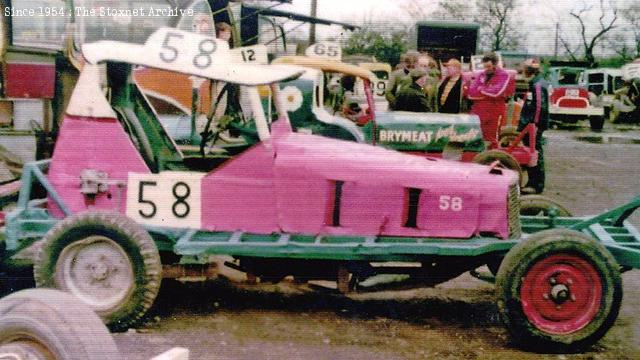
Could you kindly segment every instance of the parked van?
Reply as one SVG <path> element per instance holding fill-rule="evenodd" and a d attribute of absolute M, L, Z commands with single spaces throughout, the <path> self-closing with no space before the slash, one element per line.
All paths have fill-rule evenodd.
<path fill-rule="evenodd" d="M 621 69 L 606 68 L 586 69 L 580 76 L 578 81 L 579 85 L 586 87 L 588 89 L 591 100 L 594 105 L 604 107 L 604 111 L 605 119 L 608 118 L 612 108 L 615 95 L 615 92 L 624 86 Z"/>

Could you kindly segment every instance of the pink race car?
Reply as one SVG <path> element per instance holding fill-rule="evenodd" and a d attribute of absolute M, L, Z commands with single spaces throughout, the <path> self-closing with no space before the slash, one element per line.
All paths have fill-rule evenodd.
<path fill-rule="evenodd" d="M 166 27 L 153 34 L 144 45 L 106 41 L 83 46 L 86 62 L 68 106 L 52 160 L 26 164 L 17 208 L 6 216 L 4 260 L 42 237 L 34 265 L 36 285 L 67 290 L 88 305 L 113 329 L 125 329 L 139 321 L 154 302 L 163 278 L 210 277 L 216 274 L 208 255 L 223 254 L 235 258 L 227 264 L 263 281 L 276 281 L 291 274 L 300 280 L 316 279 L 335 280 L 339 291 L 345 291 L 376 274 L 405 274 L 423 286 L 445 281 L 485 264 L 497 275 L 498 308 L 511 334 L 522 343 L 562 350 L 582 348 L 596 342 L 614 322 L 621 302 L 620 265 L 638 266 L 633 250 L 609 245 L 618 255 L 615 259 L 604 246 L 586 234 L 588 228 L 599 238 L 618 236 L 630 241 L 638 232 L 623 223 L 640 200 L 588 220 L 559 217 L 552 207 L 548 217 L 521 218 L 517 173 L 496 167 L 425 158 L 366 145 L 292 132 L 276 83 L 302 75 L 303 68 L 232 63 L 226 42 Z M 138 64 L 241 85 L 246 94 L 260 142 L 231 154 L 217 147 L 215 134 L 200 134 L 204 141 L 198 151 L 182 152 L 171 139 L 131 77 L 131 64 Z M 271 93 L 278 118 L 272 122 L 266 115 L 260 94 Z M 37 199 L 31 185 L 36 179 L 47 192 L 47 198 Z M 559 224 L 566 227 L 546 230 Z"/>
<path fill-rule="evenodd" d="M 184 275 L 191 256 L 216 253 L 236 256 L 240 262 L 231 265 L 267 280 L 290 275 L 335 279 L 340 271 L 350 270 L 351 262 L 339 262 L 354 256 L 361 268 L 373 260 L 402 259 L 423 262 L 430 258 L 423 248 L 431 238 L 453 240 L 450 256 L 474 249 L 455 250 L 459 242 L 495 240 L 503 242 L 484 250 L 493 254 L 520 236 L 518 175 L 514 172 L 500 168 L 419 157 L 368 145 L 292 132 L 285 110 L 275 122 L 266 120 L 257 85 L 275 84 L 261 89 L 277 95 L 276 82 L 301 75 L 303 69 L 293 66 L 235 64 L 230 61 L 227 45 L 212 38 L 171 29 L 160 29 L 143 45 L 107 42 L 84 45 L 85 65 L 70 101 L 46 178 L 39 178 L 49 193 L 45 207 L 34 210 L 47 219 L 40 230 L 46 239 L 34 268 L 38 285 L 67 289 L 91 305 L 112 328 L 126 328 L 140 318 L 156 297 L 161 278 Z M 207 143 L 202 153 L 182 153 L 170 138 L 131 79 L 131 67 L 123 62 L 170 70 L 241 85 L 248 94 L 260 142 L 233 156 L 222 155 Z M 442 267 L 451 277 L 480 265 L 487 257 L 480 256 L 463 267 Z M 300 259 L 324 261 L 320 269 L 297 263 Z M 182 261 L 161 261 L 160 253 L 170 253 L 182 257 Z M 274 96 L 276 110 L 282 109 L 278 96 Z M 108 60 L 106 68 L 96 64 Z"/>

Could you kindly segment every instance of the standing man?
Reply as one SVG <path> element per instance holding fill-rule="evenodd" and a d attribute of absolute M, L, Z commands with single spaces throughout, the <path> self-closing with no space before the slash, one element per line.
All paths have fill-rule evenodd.
<path fill-rule="evenodd" d="M 430 64 L 434 61 L 427 55 L 423 54 L 418 57 L 415 67 L 402 82 L 397 90 L 394 110 L 401 111 L 424 112 L 429 112 L 434 111 L 434 101 L 431 100 L 435 97 L 435 89 L 437 82 L 437 78 L 430 72 L 431 68 Z"/>
<path fill-rule="evenodd" d="M 385 97 L 389 103 L 389 110 L 395 110 L 396 95 L 400 87 L 406 80 L 410 72 L 414 67 L 417 60 L 418 52 L 408 52 L 401 55 L 399 64 L 397 69 L 390 74 L 385 93 Z"/>
<path fill-rule="evenodd" d="M 423 79 L 427 76 L 427 72 L 423 69 L 413 69 L 403 83 L 397 92 L 394 108 L 395 111 L 430 112 L 430 105 L 428 97 L 423 87 L 424 82 Z"/>
<path fill-rule="evenodd" d="M 438 112 L 443 113 L 459 113 L 461 108 L 461 102 L 463 94 L 461 71 L 461 63 L 456 59 L 450 59 L 446 64 L 447 75 L 439 85 L 437 95 Z"/>
<path fill-rule="evenodd" d="M 420 55 L 416 64 L 416 68 L 420 67 L 426 71 L 426 76 L 420 79 L 419 83 L 422 87 L 424 92 L 427 97 L 429 109 L 428 112 L 437 112 L 437 98 L 438 85 L 440 81 L 440 71 L 437 62 L 430 56 L 426 52 Z"/>
<path fill-rule="evenodd" d="M 510 79 L 508 74 L 505 70 L 498 66 L 498 59 L 495 53 L 487 53 L 482 59 L 484 70 L 478 74 L 469 89 L 468 98 L 474 102 L 471 108 L 471 113 L 479 116 L 484 141 L 489 142 L 489 148 L 492 149 L 498 147 L 498 126 L 500 117 L 504 115 L 506 108 L 507 91 Z"/>
<path fill-rule="evenodd" d="M 545 182 L 545 175 L 543 149 L 544 140 L 542 135 L 547 128 L 549 123 L 548 92 L 548 83 L 542 76 L 540 72 L 540 62 L 536 59 L 527 59 L 523 64 L 523 72 L 525 77 L 530 79 L 525 101 L 521 114 L 518 126 L 518 131 L 522 131 L 528 124 L 532 123 L 536 125 L 535 148 L 538 153 L 538 161 L 536 166 L 528 169 L 529 181 L 523 192 L 531 192 L 540 193 L 543 191 Z M 527 135 L 522 140 L 528 145 L 530 140 Z"/>

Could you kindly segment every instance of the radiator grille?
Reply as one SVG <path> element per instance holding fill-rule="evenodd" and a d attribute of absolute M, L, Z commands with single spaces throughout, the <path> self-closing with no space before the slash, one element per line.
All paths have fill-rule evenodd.
<path fill-rule="evenodd" d="M 510 186 L 508 196 L 508 211 L 509 233 L 509 238 L 513 239 L 521 237 L 520 207 L 519 192 L 519 187 L 517 183 L 515 183 Z"/>

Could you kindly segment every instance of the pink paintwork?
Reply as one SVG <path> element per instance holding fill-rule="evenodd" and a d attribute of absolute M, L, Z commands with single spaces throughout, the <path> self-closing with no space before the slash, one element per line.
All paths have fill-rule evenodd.
<path fill-rule="evenodd" d="M 201 182 L 202 228 L 211 231 L 241 231 L 263 234 L 282 232 L 321 235 L 441 237 L 468 238 L 481 232 L 495 234 L 503 239 L 508 236 L 507 207 L 506 203 L 508 186 L 517 182 L 516 173 L 490 174 L 487 166 L 423 158 L 368 145 L 291 132 L 285 119 L 273 124 L 271 139 L 260 143 L 206 175 Z M 125 208 L 125 187 L 119 199 L 115 186 L 111 186 L 109 193 L 101 193 L 92 201 L 80 192 L 80 172 L 84 169 L 94 169 L 107 172 L 110 180 L 126 181 L 128 172 L 149 173 L 149 169 L 116 119 L 96 119 L 67 116 L 62 127 L 49 173 L 51 183 L 74 213 L 92 209 L 116 209 L 119 201 L 121 213 Z M 415 227 L 406 227 L 409 188 L 421 189 Z M 340 203 L 340 226 L 332 225 L 336 181 L 343 181 Z M 449 204 L 449 209 L 443 209 L 443 200 L 456 201 L 458 205 Z M 61 216 L 60 211 L 50 201 L 50 207 L 54 215 Z"/>
<path fill-rule="evenodd" d="M 258 234 L 287 233 L 311 235 L 435 237 L 466 238 L 483 233 L 505 238 L 509 237 L 507 200 L 509 187 L 517 183 L 517 174 L 510 171 L 490 173 L 490 167 L 421 157 L 367 145 L 292 132 L 289 120 L 285 117 L 272 124 L 270 132 L 260 135 L 264 140 L 204 176 L 200 183 L 200 199 L 193 197 L 188 201 L 201 201 L 200 228 L 210 231 L 240 231 Z M 97 86 L 97 77 L 95 72 L 84 72 L 83 88 L 75 91 L 68 112 L 88 115 L 65 117 L 53 156 L 48 176 L 52 185 L 73 213 L 94 209 L 126 212 L 126 185 L 129 173 L 149 174 L 150 170 L 106 101 L 80 102 L 91 90 L 94 97 L 104 96 Z M 81 193 L 80 173 L 88 169 L 106 173 L 110 182 L 109 189 L 92 197 Z M 49 200 L 49 207 L 53 215 L 61 218 L 62 212 Z M 181 227 L 180 222 L 171 225 Z"/>
<path fill-rule="evenodd" d="M 241 229 L 258 233 L 270 233 L 279 231 L 278 218 L 274 188 L 274 175 L 273 168 L 274 156 L 273 149 L 262 143 L 258 144 L 231 160 L 226 162 L 223 166 L 209 173 L 201 182 L 202 210 L 201 224 L 204 229 L 211 231 L 221 230 L 232 231 Z"/>
<path fill-rule="evenodd" d="M 202 182 L 202 226 L 208 230 L 266 233 L 279 232 L 324 235 L 443 237 L 467 238 L 481 232 L 492 233 L 505 239 L 508 235 L 507 208 L 506 203 L 508 186 L 518 181 L 515 173 L 491 174 L 486 166 L 422 158 L 372 146 L 286 131 L 286 119 L 274 123 L 272 138 L 255 146 L 206 176 Z M 416 227 L 406 227 L 409 188 L 421 189 Z M 334 205 L 335 181 L 344 181 L 340 203 L 340 226 L 333 226 L 331 221 Z M 442 197 L 462 199 L 460 208 L 441 210 Z"/>
<path fill-rule="evenodd" d="M 80 193 L 80 173 L 85 169 L 93 169 L 106 172 L 110 180 L 119 180 L 126 184 L 128 172 L 149 173 L 151 172 L 116 118 L 95 118 L 71 116 L 67 115 L 64 119 L 56 144 L 47 178 L 73 213 L 92 209 L 109 210 L 118 209 L 118 202 L 120 206 L 119 212 L 123 212 L 126 207 L 126 185 L 119 190 L 117 186 L 111 185 L 108 192 L 98 194 L 93 200 Z M 54 216 L 61 217 L 62 213 L 51 199 L 48 206 Z"/>

